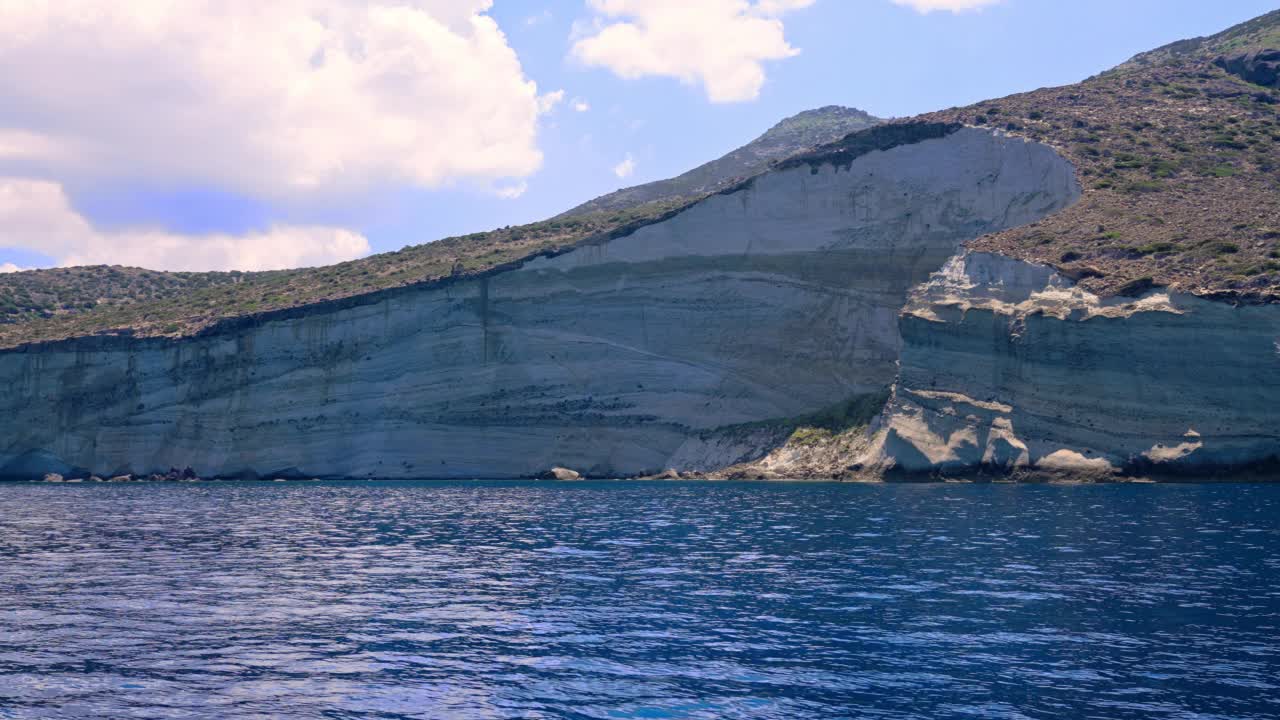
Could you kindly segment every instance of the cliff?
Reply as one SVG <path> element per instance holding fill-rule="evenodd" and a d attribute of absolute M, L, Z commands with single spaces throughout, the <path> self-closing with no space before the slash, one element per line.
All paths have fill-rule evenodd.
<path fill-rule="evenodd" d="M 1133 297 L 1100 298 L 1048 267 L 996 255 L 965 252 L 913 293 L 899 322 L 904 343 L 899 378 L 868 465 L 910 473 L 947 473 L 978 470 L 999 474 L 1031 470 L 1089 476 L 1141 475 L 1205 477 L 1269 464 L 1280 455 L 1280 426 L 1276 423 L 1280 397 L 1280 306 L 1232 305 L 1159 289 Z"/>
<path fill-rule="evenodd" d="M 1048 144 L 1074 165 L 1083 187 L 1082 200 L 1042 220 L 977 238 L 926 285 L 914 291 L 900 321 L 903 350 L 899 380 L 884 413 L 868 424 L 865 419 L 801 427 L 779 447 L 714 475 L 729 477 L 807 476 L 929 478 L 963 475 L 1116 479 L 1134 477 L 1273 477 L 1280 455 L 1273 388 L 1280 387 L 1276 324 L 1280 291 L 1280 95 L 1274 70 L 1280 54 L 1280 10 L 1211 36 L 1170 44 L 1074 86 L 1049 88 L 933 113 L 916 120 L 990 127 Z M 829 155 L 861 141 L 857 134 L 822 151 Z"/>
<path fill-rule="evenodd" d="M 713 469 L 758 453 L 745 426 L 769 420 L 786 421 L 883 392 L 894 382 L 900 346 L 896 320 L 909 291 L 941 266 L 967 238 L 1039 219 L 1074 202 L 1079 193 L 1072 166 L 1046 146 L 979 129 L 924 125 L 915 133 L 895 130 L 890 143 L 838 163 L 814 161 L 771 172 L 627 235 L 552 256 L 535 257 L 509 270 L 219 326 L 187 339 L 103 337 L 30 345 L 0 354 L 0 374 L 11 389 L 1 397 L 0 475 L 145 472 L 190 465 L 207 476 L 272 475 L 415 477 L 517 477 L 564 465 L 598 476 L 643 474 L 676 465 L 686 469 Z"/>
<path fill-rule="evenodd" d="M 1280 10 L 1217 35 L 1167 46 L 1072 87 L 1049 88 L 873 127 L 776 161 L 758 174 L 698 194 L 443 241 L 332 268 L 247 277 L 137 278 L 164 296 L 1 328 L 0 477 L 153 471 L 191 464 L 205 476 L 523 477 L 564 465 L 594 476 L 646 475 L 670 468 L 715 477 L 935 478 L 962 475 L 1093 478 L 1239 476 L 1280 464 L 1280 89 L 1272 86 L 1280 23 Z M 95 279 L 92 268 L 57 279 L 81 287 Z M 187 282 L 202 286 L 190 296 L 172 295 Z"/>

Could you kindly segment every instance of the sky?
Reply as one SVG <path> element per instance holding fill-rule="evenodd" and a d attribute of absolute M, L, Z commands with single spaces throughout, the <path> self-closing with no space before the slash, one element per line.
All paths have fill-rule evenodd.
<path fill-rule="evenodd" d="M 790 114 L 830 104 L 858 107 L 880 117 L 900 117 L 1083 79 L 1160 44 L 1214 32 L 1277 8 L 1277 0 L 542 0 L 64 0 L 0 2 L 0 206 L 0 271 L 86 264 L 123 264 L 166 270 L 254 270 L 321 265 L 462 234 L 544 219 L 614 189 L 675 175 L 742 145 Z"/>

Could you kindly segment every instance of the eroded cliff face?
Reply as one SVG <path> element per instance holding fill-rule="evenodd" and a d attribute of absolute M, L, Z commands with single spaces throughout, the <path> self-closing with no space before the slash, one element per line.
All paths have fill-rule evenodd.
<path fill-rule="evenodd" d="M 899 381 L 868 463 L 880 470 L 895 469 L 910 473 L 1033 470 L 1108 477 L 1119 473 L 1160 476 L 1242 470 L 1280 458 L 1280 306 L 1238 306 L 1154 290 L 1138 298 L 1098 298 L 1046 267 L 995 255 L 975 253 L 959 255 L 912 295 L 900 321 L 904 343 Z"/>
<path fill-rule="evenodd" d="M 1073 202 L 1079 194 L 1072 167 L 1048 147 L 975 129 L 962 129 L 943 137 L 861 156 L 845 167 L 804 166 L 767 174 L 735 192 L 714 196 L 671 219 L 620 238 L 483 278 L 382 295 L 376 299 L 179 340 L 86 339 L 0 352 L 0 378 L 9 390 L 0 398 L 0 476 L 24 476 L 48 471 L 145 472 L 190 465 L 206 476 L 243 474 L 377 477 L 516 477 L 564 464 L 592 475 L 635 475 L 673 466 L 710 470 L 760 453 L 741 428 L 752 423 L 802 416 L 857 397 L 886 391 L 895 379 L 900 348 L 898 316 L 909 291 L 941 266 L 965 239 L 1038 219 Z"/>

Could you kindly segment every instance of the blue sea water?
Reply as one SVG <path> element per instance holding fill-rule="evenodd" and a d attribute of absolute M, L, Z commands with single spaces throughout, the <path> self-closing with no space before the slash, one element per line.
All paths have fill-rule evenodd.
<path fill-rule="evenodd" d="M 1280 718 L 1280 485 L 1083 486 L 616 483 L 370 483 L 0 486 L 0 718 L 1106 718 Z"/>

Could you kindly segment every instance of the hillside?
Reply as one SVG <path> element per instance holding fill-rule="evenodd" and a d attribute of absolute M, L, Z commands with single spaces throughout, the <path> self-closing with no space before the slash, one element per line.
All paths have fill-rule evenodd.
<path fill-rule="evenodd" d="M 450 238 L 326 267 L 254 273 L 168 273 L 130 268 L 95 266 L 0 274 L 0 347 L 89 335 L 180 336 L 196 333 L 223 319 L 252 316 L 319 303 L 336 301 L 391 289 L 481 274 L 541 254 L 555 254 L 575 245 L 600 241 L 663 218 L 697 199 L 651 203 L 632 209 L 543 222 Z"/>
<path fill-rule="evenodd" d="M 1258 85 L 1246 79 L 1264 57 L 1280 48 L 1280 10 L 1210 37 L 1179 43 L 1141 55 L 1114 70 L 1069 87 L 1045 89 L 927 115 L 926 119 L 993 127 L 1050 144 L 1075 164 L 1086 192 L 1080 203 L 1043 221 L 976 240 L 969 247 L 1055 266 L 1088 290 L 1104 295 L 1137 294 L 1154 285 L 1203 296 L 1249 302 L 1273 302 L 1280 298 L 1280 84 Z"/>
<path fill-rule="evenodd" d="M 721 189 L 737 181 L 767 169 L 770 163 L 790 156 L 803 149 L 816 147 L 839 140 L 852 133 L 875 125 L 883 121 L 860 110 L 838 106 L 829 106 L 797 114 L 780 122 L 760 137 L 720 158 L 704 164 L 677 177 L 619 190 L 588 202 L 562 214 L 560 218 L 574 217 L 601 211 L 612 211 L 656 201 L 701 195 Z"/>
<path fill-rule="evenodd" d="M 137 268 L 97 266 L 74 267 L 0 274 L 0 324 L 30 323 L 60 316 L 81 314 L 96 309 L 103 310 L 144 302 L 160 301 L 173 296 L 242 282 L 250 274 L 238 272 L 206 272 L 202 273 L 164 272 Z"/>

